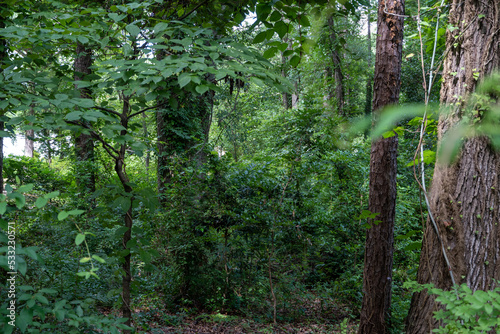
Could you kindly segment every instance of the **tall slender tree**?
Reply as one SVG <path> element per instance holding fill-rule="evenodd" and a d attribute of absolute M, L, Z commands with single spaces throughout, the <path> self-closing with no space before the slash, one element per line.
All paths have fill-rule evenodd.
<path fill-rule="evenodd" d="M 345 116 L 345 112 L 344 107 L 345 103 L 344 80 L 344 76 L 342 72 L 341 63 L 341 55 L 339 51 L 344 46 L 338 41 L 340 41 L 334 22 L 334 18 L 333 15 L 328 18 L 327 23 L 328 24 L 330 41 L 331 45 L 330 56 L 333 67 L 333 73 L 335 84 L 335 94 L 337 109 L 337 114 Z"/>
<path fill-rule="evenodd" d="M 93 165 L 94 155 L 94 146 L 92 136 L 86 133 L 80 133 L 75 135 L 75 148 L 77 160 L 79 164 L 76 171 L 80 174 L 77 178 L 78 183 L 82 191 L 89 193 L 95 192 L 95 173 Z M 74 63 L 74 77 L 75 81 L 83 81 L 85 76 L 91 74 L 90 66 L 92 65 L 92 53 L 91 49 L 78 42 L 76 49 L 76 55 Z M 87 87 L 79 89 L 81 98 L 91 99 L 91 90 Z"/>
<path fill-rule="evenodd" d="M 369 221 L 370 227 L 367 231 L 366 236 L 365 265 L 363 279 L 363 290 L 364 294 L 361 313 L 361 320 L 359 330 L 360 334 L 370 333 L 383 334 L 388 332 L 389 326 L 389 311 L 391 298 L 395 209 L 396 197 L 397 155 L 398 138 L 396 134 L 392 137 L 375 139 L 372 143 L 370 163 L 369 209 L 373 213 L 377 213 L 376 218 Z M 398 103 L 399 99 L 402 55 L 403 29 L 404 0 L 389 1 L 385 0 L 379 0 L 374 89 L 373 109 L 378 117 L 385 106 Z"/>
<path fill-rule="evenodd" d="M 430 207 L 436 220 L 439 237 L 429 219 L 425 231 L 417 279 L 419 283 L 433 283 L 437 288 L 450 289 L 452 285 L 451 274 L 457 284 L 466 283 L 471 290 L 489 290 L 500 277 L 500 231 L 498 210 L 500 206 L 500 179 L 497 174 L 500 169 L 500 155 L 493 150 L 489 140 L 483 136 L 466 140 L 456 161 L 450 165 L 438 158 L 434 174 L 430 195 Z M 440 117 L 438 125 L 438 146 L 442 147 L 442 140 L 464 116 L 469 116 L 466 111 L 471 108 L 466 102 L 480 80 L 500 66 L 500 2 L 496 0 L 453 0 L 450 5 L 449 26 L 458 28 L 447 32 L 446 46 L 449 51 L 444 63 L 443 80 L 441 88 L 441 103 L 452 111 Z M 427 333 L 440 324 L 433 318 L 433 313 L 437 308 L 435 297 L 430 295 L 425 290 L 413 295 L 407 322 L 407 334 Z M 445 261 L 442 249 L 446 251 L 450 266 Z M 474 116 L 477 121 L 481 121 L 481 112 Z"/>

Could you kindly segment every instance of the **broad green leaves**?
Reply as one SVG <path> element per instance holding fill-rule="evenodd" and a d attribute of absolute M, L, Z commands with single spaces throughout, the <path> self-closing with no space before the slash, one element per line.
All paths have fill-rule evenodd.
<path fill-rule="evenodd" d="M 451 291 L 446 291 L 436 288 L 431 284 L 425 284 L 421 285 L 414 282 L 406 282 L 405 287 L 415 291 L 419 291 L 425 288 L 432 294 L 437 296 L 435 300 L 444 306 L 434 313 L 434 319 L 442 322 L 442 326 L 434 330 L 435 333 L 448 333 L 452 332 L 467 333 L 485 333 L 500 327 L 500 290 L 498 287 L 494 289 L 487 291 L 478 290 L 473 292 L 465 283 L 460 286 L 455 286 Z"/>

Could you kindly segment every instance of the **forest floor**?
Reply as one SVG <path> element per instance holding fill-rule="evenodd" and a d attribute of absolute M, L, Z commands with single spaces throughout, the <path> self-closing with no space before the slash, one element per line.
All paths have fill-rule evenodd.
<path fill-rule="evenodd" d="M 159 328 L 151 331 L 143 332 L 150 334 L 169 333 L 174 334 L 230 334 L 253 333 L 268 333 L 283 334 L 294 333 L 298 334 L 321 333 L 356 333 L 357 325 L 345 323 L 342 329 L 340 324 L 315 324 L 299 323 L 279 324 L 275 325 L 258 323 L 244 319 L 237 319 L 218 323 L 202 321 L 185 321 L 182 325 Z"/>
<path fill-rule="evenodd" d="M 298 334 L 315 333 L 340 333 L 345 334 L 357 332 L 357 320 L 353 319 L 346 308 L 333 307 L 320 315 L 313 311 L 318 309 L 314 302 L 309 304 L 303 317 L 288 321 L 280 321 L 276 324 L 272 324 L 272 319 L 268 322 L 239 315 L 223 314 L 219 312 L 211 313 L 197 313 L 189 315 L 171 314 L 156 309 L 144 310 L 136 310 L 135 318 L 135 328 L 143 328 L 137 333 L 150 334 L 231 334 L 254 333 L 268 333 L 279 334 L 294 333 Z"/>

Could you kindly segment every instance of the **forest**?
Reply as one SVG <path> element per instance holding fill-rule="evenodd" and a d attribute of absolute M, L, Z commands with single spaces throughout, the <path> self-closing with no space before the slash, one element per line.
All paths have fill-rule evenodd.
<path fill-rule="evenodd" d="M 500 1 L 494 0 L 314 0 L 101 0 L 0 0 L 0 333 L 341 333 L 345 334 L 500 333 Z M 4 145 L 13 139 L 19 154 L 4 154 Z"/>

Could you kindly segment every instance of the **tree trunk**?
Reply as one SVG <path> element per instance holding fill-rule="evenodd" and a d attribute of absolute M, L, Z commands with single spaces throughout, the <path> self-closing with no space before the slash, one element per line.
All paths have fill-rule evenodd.
<path fill-rule="evenodd" d="M 35 130 L 31 129 L 25 131 L 25 141 L 24 152 L 25 156 L 27 156 L 33 158 L 34 156 L 34 131 Z M 30 108 L 30 115 L 34 115 L 33 105 Z"/>
<path fill-rule="evenodd" d="M 370 71 L 371 72 L 372 66 L 372 54 L 371 31 L 371 11 L 372 10 L 368 9 L 367 14 L 367 41 L 368 59 L 367 63 Z M 373 86 L 371 74 L 369 73 L 366 84 L 366 94 L 365 111 L 365 115 L 370 115 L 372 111 L 372 86 Z"/>
<path fill-rule="evenodd" d="M 130 201 L 130 205 L 123 217 L 124 221 L 124 226 L 128 228 L 123 236 L 122 245 L 124 253 L 124 261 L 122 264 L 123 273 L 122 280 L 122 316 L 127 319 L 124 325 L 131 326 L 132 315 L 131 306 L 131 282 L 132 278 L 131 269 L 131 257 L 130 248 L 127 244 L 132 238 L 132 228 L 133 224 L 132 213 L 132 206 L 133 198 L 131 194 L 133 190 L 130 184 L 128 176 L 125 170 L 125 159 L 127 144 L 122 144 L 115 160 L 115 171 L 123 187 L 126 196 L 129 196 Z M 120 133 L 121 137 L 127 135 L 128 123 L 128 117 L 130 110 L 129 97 L 123 97 L 123 108 L 120 122 L 124 129 Z M 123 330 L 123 334 L 130 334 L 131 330 Z"/>
<path fill-rule="evenodd" d="M 390 325 L 390 312 L 393 254 L 397 164 L 397 151 L 398 139 L 396 135 L 390 138 L 374 140 L 372 144 L 370 164 L 369 209 L 373 213 L 379 213 L 376 218 L 369 221 L 371 227 L 367 230 L 366 237 L 365 263 L 363 279 L 363 287 L 364 293 L 361 314 L 359 333 L 368 333 L 381 334 L 388 333 Z M 384 7 L 390 13 L 404 15 L 404 0 L 398 0 L 385 3 L 386 0 L 379 0 L 378 16 L 377 48 L 375 68 L 373 109 L 378 115 L 385 106 L 398 103 L 400 88 L 400 79 L 402 56 L 403 19 L 397 16 L 384 14 Z"/>
<path fill-rule="evenodd" d="M 201 97 L 197 97 L 187 92 L 185 97 L 178 100 L 178 108 L 167 107 L 157 112 L 157 138 L 158 160 L 157 168 L 158 188 L 159 192 L 163 193 L 165 188 L 171 181 L 173 174 L 173 170 L 171 167 L 175 157 L 185 158 L 190 161 L 196 161 L 197 166 L 201 166 L 206 160 L 206 154 L 203 147 L 207 142 L 212 118 L 211 116 L 212 92 L 207 92 Z"/>
<path fill-rule="evenodd" d="M 94 160 L 94 146 L 92 138 L 90 134 L 79 133 L 75 138 L 75 148 L 78 165 L 77 170 L 78 174 L 77 178 L 77 182 L 82 192 L 87 194 L 95 192 L 95 173 L 93 164 Z M 92 51 L 80 43 L 77 43 L 76 52 L 76 56 L 74 64 L 74 80 L 77 81 L 83 80 L 85 75 L 92 73 L 90 67 L 92 63 Z M 80 98 L 91 98 L 91 92 L 89 88 L 80 88 Z"/>
<path fill-rule="evenodd" d="M 445 164 L 438 155 L 430 196 L 430 203 L 442 240 L 439 240 L 429 219 L 425 231 L 417 278 L 419 283 L 433 283 L 437 288 L 450 289 L 452 284 L 449 269 L 446 264 L 441 249 L 441 241 L 446 251 L 456 284 L 466 283 L 473 291 L 490 289 L 500 277 L 500 225 L 498 227 L 500 202 L 499 189 L 500 156 L 492 150 L 488 139 L 484 137 L 476 137 L 466 141 L 456 161 L 451 165 Z M 441 103 L 454 108 L 450 114 L 440 116 L 438 126 L 438 148 L 443 137 L 460 119 L 465 110 L 465 101 L 476 86 L 477 82 L 475 76 L 479 75 L 479 80 L 500 66 L 500 2 L 496 0 L 452 0 L 449 17 L 450 25 L 459 28 L 454 31 L 448 31 L 446 45 L 450 49 L 445 60 L 441 96 Z M 426 291 L 413 294 L 407 322 L 407 333 L 428 333 L 440 325 L 433 317 L 433 313 L 438 307 L 433 296 L 429 296 Z M 455 37 L 463 33 L 463 37 Z"/>
<path fill-rule="evenodd" d="M 341 67 L 341 61 L 340 56 L 338 50 L 339 46 L 337 40 L 338 37 L 335 31 L 334 22 L 333 17 L 329 17 L 328 22 L 330 32 L 331 52 L 330 56 L 332 61 L 333 67 L 333 72 L 335 83 L 335 98 L 336 98 L 338 114 L 344 116 L 345 116 L 344 108 L 345 102 L 345 95 L 343 82 L 344 78 Z"/>
<path fill-rule="evenodd" d="M 287 57 L 284 56 L 282 51 L 281 56 L 281 64 L 282 62 L 281 74 L 283 78 L 287 78 L 288 76 L 287 66 L 288 61 Z M 290 107 L 290 94 L 286 92 L 282 92 L 282 100 L 283 108 L 285 109 L 289 109 Z M 284 36 L 283 42 L 286 43 L 288 42 L 288 38 Z"/>
<path fill-rule="evenodd" d="M 149 134 L 147 124 L 147 118 L 146 113 L 144 113 L 142 114 L 143 122 L 142 120 L 143 130 L 143 134 L 144 138 L 149 138 Z M 150 158 L 150 150 L 148 149 L 146 153 L 145 161 L 145 165 L 147 178 L 147 182 L 149 183 L 149 178 Z"/>

